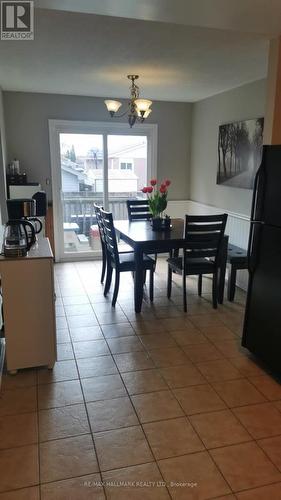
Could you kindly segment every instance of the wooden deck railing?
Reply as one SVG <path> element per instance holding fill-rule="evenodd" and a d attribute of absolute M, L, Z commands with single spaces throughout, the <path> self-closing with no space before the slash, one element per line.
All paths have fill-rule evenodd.
<path fill-rule="evenodd" d="M 79 224 L 79 232 L 88 236 L 89 234 L 90 227 L 96 223 L 94 204 L 103 205 L 103 200 L 101 196 L 90 197 L 88 193 L 81 196 L 82 193 L 65 193 L 63 201 L 64 218 L 64 222 L 73 222 Z M 119 220 L 127 219 L 127 212 L 126 201 L 128 198 L 132 199 L 136 199 L 136 196 L 127 196 L 125 197 L 115 197 L 109 199 L 109 209 L 113 214 L 114 219 Z"/>

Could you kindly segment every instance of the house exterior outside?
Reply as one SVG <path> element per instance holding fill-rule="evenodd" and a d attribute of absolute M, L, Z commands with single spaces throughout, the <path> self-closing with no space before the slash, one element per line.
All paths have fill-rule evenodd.
<path fill-rule="evenodd" d="M 110 151 L 108 157 L 108 173 L 109 193 L 124 194 L 135 196 L 147 182 L 146 167 L 146 152 L 147 150 L 146 139 L 142 138 L 138 144 L 130 145 Z M 61 159 L 62 177 L 62 190 L 66 193 L 74 193 L 86 191 L 96 193 L 103 193 L 103 153 L 98 150 L 92 150 L 88 156 L 77 155 L 76 162 L 74 162 L 62 155 Z"/>

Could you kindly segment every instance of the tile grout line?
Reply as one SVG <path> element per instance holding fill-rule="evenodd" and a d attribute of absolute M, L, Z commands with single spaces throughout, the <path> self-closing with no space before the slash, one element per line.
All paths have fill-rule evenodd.
<path fill-rule="evenodd" d="M 76 368 L 78 374 L 80 387 L 82 394 L 84 404 L 85 412 L 86 412 L 89 429 L 91 435 L 95 457 L 97 462 L 100 478 L 101 476 L 101 470 L 99 458 L 97 451 L 91 427 L 89 415 L 87 406 L 84 393 L 82 384 L 79 370 L 74 350 L 73 346 L 73 342 L 70 334 L 71 343 L 74 355 L 74 357 Z M 104 494 L 105 498 L 107 498 L 106 492 L 104 486 L 102 486 L 102 490 Z M 87 296 L 88 298 L 88 293 Z"/>
<path fill-rule="evenodd" d="M 119 376 L 120 374 L 122 378 L 122 373 L 120 372 L 119 371 L 118 367 L 117 365 L 117 369 L 119 373 Z M 156 367 L 158 371 L 158 369 L 160 367 Z M 244 376 L 243 376 L 243 378 L 248 378 Z M 130 394 L 129 396 L 129 397 L 131 401 Z M 209 381 L 206 382 L 209 384 Z M 120 308 L 123 310 L 122 307 Z M 226 326 L 228 327 L 227 323 Z M 235 332 L 234 332 L 235 334 L 237 333 Z M 230 407 L 229 409 L 231 410 Z M 210 340 L 209 338 L 208 340 Z M 125 311 L 123 311 L 123 312 L 124 312 Z M 130 320 L 129 321 L 130 323 Z M 106 339 L 105 340 L 106 342 Z M 211 342 L 212 342 L 212 341 L 211 340 Z M 113 357 L 113 359 L 114 359 L 114 358 Z M 225 358 L 224 357 L 224 359 L 225 359 Z M 114 361 L 115 363 L 115 360 Z M 80 377 L 79 378 L 80 380 Z M 127 388 L 126 387 L 126 389 L 127 389 Z M 172 392 L 172 391 L 171 390 L 171 392 Z M 258 392 L 259 392 L 259 391 L 258 390 Z M 244 406 L 244 405 L 243 404 L 243 406 Z M 187 418 L 188 418 L 188 417 L 187 416 Z M 192 425 L 192 424 L 191 423 L 191 425 Z"/>
<path fill-rule="evenodd" d="M 209 451 L 205 446 L 205 445 L 201 439 L 200 435 L 197 432 L 189 418 L 185 413 L 185 412 L 178 399 L 176 398 L 176 399 L 184 412 L 190 424 L 203 444 L 208 454 L 216 467 L 217 468 L 224 479 L 229 486 L 232 492 L 233 491 L 234 491 L 222 472 L 215 462 L 212 456 L 209 452 Z M 241 423 L 245 430 L 249 435 L 252 439 L 245 442 L 250 442 L 255 441 L 261 450 L 264 451 L 259 444 L 251 435 L 246 428 L 239 419 L 240 424 Z M 194 325 L 207 339 L 210 343 L 216 347 L 215 343 L 204 335 L 204 333 L 196 324 Z M 227 405 L 227 407 L 231 412 L 235 419 L 237 418 L 231 408 Z M 241 375 L 241 379 L 246 379 L 250 382 L 247 377 L 242 374 Z M 275 469 L 279 471 L 275 464 L 274 464 L 271 459 L 270 461 L 274 467 Z M 197 368 L 195 363 L 189 358 L 192 365 L 196 367 Z M 214 385 L 210 384 L 217 394 L 220 398 L 220 396 L 213 386 Z M 236 443 L 229 446 L 233 446 L 236 444 L 243 444 L 243 442 L 241 443 Z M 223 358 L 221 359 L 227 359 L 223 353 Z M 206 379 L 208 384 L 211 382 Z M 179 345 L 176 340 L 177 339 L 174 339 L 177 344 L 178 345 Z M 182 348 L 181 350 L 186 354 L 184 350 Z M 239 338 L 239 336 L 234 332 L 237 337 Z M 174 393 L 172 389 L 173 396 L 175 397 Z M 242 405 L 245 406 L 250 406 L 251 404 L 247 405 Z M 204 374 L 202 374 L 205 379 L 207 377 L 204 377 Z M 220 448 L 224 448 L 222 447 L 217 447 Z M 145 348 L 146 350 L 146 346 L 144 346 Z"/>
<path fill-rule="evenodd" d="M 144 431 L 143 426 L 140 420 L 137 412 L 130 395 L 125 384 L 124 383 L 122 375 L 115 360 L 113 356 L 112 357 L 119 375 L 120 376 L 126 392 L 128 398 L 134 410 L 137 419 L 142 430 L 142 432 L 145 438 L 146 443 L 154 460 L 155 463 L 161 477 L 162 477 L 163 481 L 165 481 L 165 480 L 159 467 L 149 442 Z M 168 489 L 166 485 L 165 488 L 170 498 L 172 499 L 172 498 Z M 109 348 L 109 346 L 106 337 L 105 340 Z M 135 466 L 133 465 L 131 466 L 124 467 L 124 468 L 133 467 Z M 116 469 L 108 469 L 111 470 L 118 470 L 118 468 Z M 102 477 L 103 479 L 103 474 L 101 471 Z M 144 463 L 148 463 L 150 462 L 146 462 Z M 140 464 L 135 465 L 136 466 Z"/>

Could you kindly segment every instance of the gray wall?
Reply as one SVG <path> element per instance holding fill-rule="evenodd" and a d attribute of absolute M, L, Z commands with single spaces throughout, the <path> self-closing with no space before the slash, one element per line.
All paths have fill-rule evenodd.
<path fill-rule="evenodd" d="M 217 146 L 219 125 L 225 123 L 242 119 L 256 118 L 264 115 L 266 95 L 266 80 L 260 80 L 198 102 L 193 105 L 192 117 L 190 179 L 190 187 L 189 196 L 191 200 L 211 205 L 237 213 L 249 215 L 251 205 L 252 191 L 248 190 L 216 185 L 217 159 Z"/>
<path fill-rule="evenodd" d="M 51 188 L 46 185 L 46 178 L 51 178 L 48 126 L 48 119 L 82 120 L 93 121 L 111 121 L 102 98 L 50 94 L 11 92 L 3 92 L 6 128 L 8 160 L 18 158 L 30 181 L 39 181 L 51 198 Z M 153 102 L 153 112 L 148 123 L 158 123 L 158 177 L 162 179 L 166 177 L 171 178 L 172 184 L 170 191 L 170 199 L 184 199 L 188 198 L 190 147 L 191 103 Z M 126 121 L 125 117 L 121 121 Z"/>

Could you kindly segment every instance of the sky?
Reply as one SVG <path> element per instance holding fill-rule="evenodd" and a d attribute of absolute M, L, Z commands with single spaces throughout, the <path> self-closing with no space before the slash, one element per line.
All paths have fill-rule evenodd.
<path fill-rule="evenodd" d="M 88 151 L 92 148 L 99 149 L 101 152 L 103 148 L 103 142 L 102 135 L 86 134 L 60 134 L 60 143 L 67 149 L 73 145 L 77 156 L 83 155 L 82 156 L 86 155 Z M 145 142 L 146 144 L 146 136 L 120 135 L 108 135 L 108 148 L 109 152 L 118 150 L 119 148 L 123 149 L 124 147 L 142 143 Z"/>

